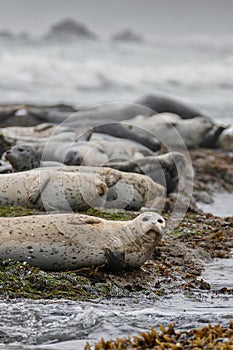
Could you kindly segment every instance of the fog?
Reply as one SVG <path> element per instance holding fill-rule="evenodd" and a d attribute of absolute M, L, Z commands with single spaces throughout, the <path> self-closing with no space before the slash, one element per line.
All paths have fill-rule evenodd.
<path fill-rule="evenodd" d="M 108 36 L 117 31 L 124 28 L 131 28 L 138 32 L 150 37 L 158 35 L 169 35 L 173 34 L 178 35 L 224 35 L 233 33 L 233 0 L 195 0 L 94 0 L 39 0 L 0 0 L 0 30 L 10 30 L 14 32 L 28 31 L 32 34 L 41 34 L 45 32 L 51 24 L 60 19 L 66 17 L 72 17 L 81 22 L 86 24 L 97 33 L 103 36 Z"/>

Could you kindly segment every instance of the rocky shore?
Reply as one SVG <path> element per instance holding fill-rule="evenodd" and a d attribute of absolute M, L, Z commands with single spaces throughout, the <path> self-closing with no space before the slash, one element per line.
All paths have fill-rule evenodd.
<path fill-rule="evenodd" d="M 152 327 L 148 333 L 145 332 L 133 337 L 133 339 L 128 338 L 122 339 L 118 339 L 114 341 L 106 341 L 102 338 L 99 343 L 95 345 L 95 350 L 105 350 L 109 349 L 113 350 L 122 349 L 129 349 L 127 350 L 136 349 L 140 350 L 149 349 L 159 350 L 162 349 L 175 349 L 179 350 L 184 349 L 218 349 L 216 350 L 232 349 L 233 339 L 233 324 L 231 320 L 228 327 L 223 327 L 220 325 L 213 326 L 209 325 L 199 329 L 192 329 L 194 330 L 180 332 L 176 330 L 172 324 L 171 324 L 166 328 L 160 324 L 159 331 Z M 89 344 L 87 344 L 84 350 L 90 350 L 91 348 Z"/>
<path fill-rule="evenodd" d="M 0 262 L 0 299 L 9 300 L 17 298 L 40 299 L 65 299 L 79 301 L 101 300 L 102 298 L 127 297 L 142 295 L 157 299 L 166 297 L 174 293 L 181 293 L 190 298 L 194 298 L 198 295 L 210 294 L 214 296 L 233 295 L 233 290 L 223 285 L 219 289 L 213 288 L 209 282 L 205 281 L 202 275 L 206 263 L 210 262 L 212 258 L 230 258 L 233 247 L 233 217 L 218 217 L 201 211 L 198 207 L 197 202 L 211 203 L 215 192 L 228 193 L 233 192 L 233 157 L 232 153 L 217 149 L 189 150 L 195 175 L 193 197 L 186 215 L 173 230 L 166 233 L 149 261 L 139 269 L 121 272 L 109 272 L 101 268 L 85 268 L 74 271 L 52 272 L 33 267 L 26 263 L 21 263 L 11 260 L 4 260 Z M 184 332 L 177 331 L 171 324 L 167 329 L 161 326 L 159 331 L 152 328 L 148 333 L 144 333 L 131 339 L 118 339 L 114 341 L 106 341 L 102 339 L 99 343 L 95 345 L 95 349 L 162 349 L 166 348 L 183 349 L 202 348 L 231 349 L 233 340 L 232 322 L 228 328 L 217 326 L 207 326 L 203 328 Z M 113 220 L 130 220 L 137 216 L 140 212 L 120 210 L 99 210 L 89 209 L 84 213 Z M 0 207 L 0 217 L 32 215 L 44 213 L 20 207 Z M 175 195 L 171 193 L 166 200 L 166 205 L 162 215 L 168 220 L 173 208 Z M 89 343 L 84 349 L 90 349 Z"/>
<path fill-rule="evenodd" d="M 151 293 L 161 296 L 175 290 L 186 293 L 195 290 L 211 290 L 211 286 L 202 279 L 201 274 L 205 263 L 216 257 L 221 258 L 229 258 L 233 243 L 233 217 L 222 218 L 202 213 L 193 205 L 186 214 L 185 218 L 170 233 L 165 235 L 150 260 L 141 269 L 111 274 L 101 269 L 82 269 L 77 271 L 57 272 L 50 272 L 31 267 L 25 263 L 20 263 L 9 260 L 1 262 L 0 273 L 1 291 L 0 298 L 66 298 L 76 300 L 87 300 L 109 296 L 128 296 L 133 292 Z M 195 171 L 194 194 L 200 200 L 203 188 L 208 188 L 210 199 L 213 192 L 217 190 L 232 190 L 232 180 L 231 176 L 233 168 L 232 156 L 221 151 L 202 150 L 202 151 L 192 151 L 191 155 Z M 119 210 L 98 211 L 90 209 L 85 213 L 92 215 L 114 220 L 128 220 L 137 216 L 138 212 Z M 17 216 L 35 214 L 41 214 L 36 211 L 18 207 L 1 207 L 0 216 Z M 217 292 L 232 293 L 233 291 L 223 287 Z M 163 213 L 165 218 L 169 218 L 169 209 Z"/>

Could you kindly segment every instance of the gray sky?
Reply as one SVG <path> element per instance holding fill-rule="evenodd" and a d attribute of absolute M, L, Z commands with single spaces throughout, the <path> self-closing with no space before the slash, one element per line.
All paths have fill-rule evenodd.
<path fill-rule="evenodd" d="M 233 0 L 0 0 L 0 30 L 7 29 L 14 31 L 12 32 L 26 31 L 37 34 L 45 33 L 49 26 L 56 21 L 65 17 L 72 17 L 88 25 L 90 29 L 102 35 L 107 36 L 124 28 L 132 28 L 136 31 L 150 37 L 157 35 L 178 34 L 212 34 L 214 35 L 233 34 Z"/>

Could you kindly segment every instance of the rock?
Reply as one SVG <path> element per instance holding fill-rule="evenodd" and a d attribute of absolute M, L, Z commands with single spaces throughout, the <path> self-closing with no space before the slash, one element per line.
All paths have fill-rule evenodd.
<path fill-rule="evenodd" d="M 96 35 L 91 31 L 83 24 L 78 22 L 71 18 L 67 18 L 60 21 L 54 24 L 49 30 L 45 38 L 50 39 L 72 40 L 83 39 L 95 39 Z"/>
<path fill-rule="evenodd" d="M 127 29 L 126 29 L 112 36 L 112 40 L 115 41 L 135 42 L 143 42 L 144 40 L 141 36 L 131 30 Z"/>

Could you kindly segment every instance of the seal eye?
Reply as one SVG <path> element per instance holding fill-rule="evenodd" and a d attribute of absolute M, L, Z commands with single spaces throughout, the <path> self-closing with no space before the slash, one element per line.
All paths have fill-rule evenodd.
<path fill-rule="evenodd" d="M 158 219 L 158 223 L 161 223 L 162 225 L 163 221 L 162 219 Z"/>
<path fill-rule="evenodd" d="M 142 217 L 142 221 L 145 221 L 143 222 L 148 221 L 149 221 L 149 218 L 148 217 L 144 217 L 143 219 Z"/>

